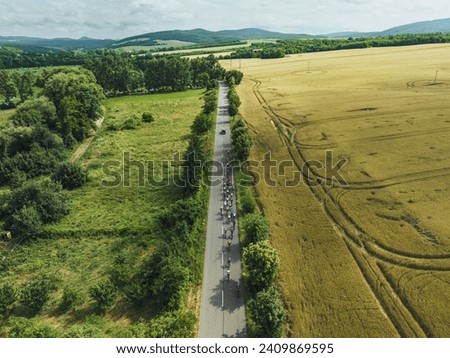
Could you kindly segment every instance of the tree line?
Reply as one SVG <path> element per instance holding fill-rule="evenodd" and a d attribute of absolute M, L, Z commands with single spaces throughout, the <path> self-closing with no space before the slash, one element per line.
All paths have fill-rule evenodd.
<path fill-rule="evenodd" d="M 249 336 L 256 337 L 279 337 L 283 336 L 286 314 L 276 284 L 279 272 L 279 259 L 277 253 L 270 243 L 270 228 L 269 221 L 259 209 L 256 203 L 251 187 L 243 185 L 241 181 L 237 179 L 238 187 L 238 209 L 241 218 L 240 222 L 241 242 L 243 246 L 243 263 L 244 271 L 243 275 L 247 290 L 247 312 Z M 240 100 L 234 85 L 240 83 L 242 77 L 239 71 L 227 73 L 226 78 L 230 87 L 229 96 L 229 111 L 232 118 L 231 135 L 234 158 L 239 162 L 241 171 L 246 171 L 246 161 L 249 156 L 252 144 L 252 140 L 244 120 L 238 114 L 238 108 L 240 104 Z"/>
<path fill-rule="evenodd" d="M 424 44 L 443 43 L 450 43 L 450 34 L 434 33 L 429 34 L 405 34 L 375 37 L 363 37 L 340 39 L 313 38 L 309 39 L 288 39 L 278 40 L 274 43 L 253 44 L 249 47 L 240 49 L 228 55 L 220 57 L 224 59 L 237 58 L 281 58 L 288 54 L 293 54 L 315 52 L 350 49 L 377 47 L 403 46 Z"/>

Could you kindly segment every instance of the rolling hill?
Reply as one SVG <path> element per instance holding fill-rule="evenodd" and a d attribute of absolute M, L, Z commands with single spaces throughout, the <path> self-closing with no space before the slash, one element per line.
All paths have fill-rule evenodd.
<path fill-rule="evenodd" d="M 288 34 L 268 31 L 256 28 L 248 28 L 246 29 L 234 30 L 210 31 L 202 29 L 184 30 L 176 30 L 155 32 L 129 37 L 116 42 L 111 45 L 111 47 L 138 46 L 153 46 L 157 44 L 157 41 L 166 41 L 173 40 L 197 44 L 244 40 L 265 39 L 301 38 L 314 37 L 306 34 Z"/>
<path fill-rule="evenodd" d="M 391 35 L 404 34 L 437 33 L 435 32 L 450 33 L 450 18 L 444 19 L 418 22 L 395 27 L 379 32 L 340 32 L 323 35 L 291 34 L 269 31 L 257 28 L 248 28 L 237 30 L 210 31 L 200 28 L 189 30 L 178 30 L 162 31 L 143 34 L 125 38 L 120 40 L 104 39 L 96 39 L 85 37 L 79 39 L 63 38 L 46 39 L 42 38 L 18 36 L 0 36 L 0 46 L 10 46 L 22 48 L 29 51 L 67 50 L 84 49 L 88 50 L 102 48 L 117 48 L 129 46 L 148 46 L 148 47 L 160 45 L 165 42 L 178 42 L 182 45 L 203 44 L 211 44 L 225 42 L 248 40 L 266 39 L 308 38 L 317 37 L 329 38 L 348 37 L 387 36 Z"/>

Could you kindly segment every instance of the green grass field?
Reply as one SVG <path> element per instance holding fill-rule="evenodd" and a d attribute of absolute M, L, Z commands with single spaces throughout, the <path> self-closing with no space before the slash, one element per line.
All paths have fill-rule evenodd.
<path fill-rule="evenodd" d="M 181 190 L 173 185 L 155 188 L 147 186 L 139 187 L 136 169 L 131 171 L 130 186 L 103 187 L 102 179 L 108 178 L 101 169 L 106 161 L 116 161 L 121 169 L 123 152 L 130 153 L 131 159 L 138 161 L 154 160 L 158 161 L 171 159 L 176 152 L 183 153 L 187 145 L 187 139 L 193 119 L 200 109 L 202 104 L 200 89 L 178 93 L 132 96 L 107 99 L 104 103 L 106 111 L 103 125 L 91 146 L 80 160 L 89 172 L 89 181 L 84 187 L 70 192 L 71 213 L 60 222 L 47 228 L 50 238 L 17 246 L 12 253 L 0 252 L 0 256 L 7 255 L 0 273 L 0 286 L 4 281 L 13 282 L 17 289 L 34 275 L 45 273 L 57 278 L 58 288 L 36 319 L 47 323 L 57 329 L 61 336 L 92 321 L 93 302 L 89 300 L 88 289 L 100 279 L 107 277 L 118 255 L 124 256 L 131 270 L 157 247 L 159 239 L 153 229 L 155 215 L 181 197 Z M 151 307 L 141 307 L 137 310 L 119 296 L 114 307 L 103 318 L 95 318 L 96 333 L 102 337 L 131 335 L 128 327 L 141 318 L 149 318 L 152 314 Z M 84 303 L 75 311 L 64 312 L 59 309 L 63 290 L 67 286 L 76 289 L 84 297 Z M 121 123 L 132 115 L 141 116 L 144 111 L 152 113 L 155 119 L 154 123 L 144 123 L 135 129 L 113 131 L 107 128 L 114 122 Z M 15 308 L 13 315 L 24 314 Z"/>

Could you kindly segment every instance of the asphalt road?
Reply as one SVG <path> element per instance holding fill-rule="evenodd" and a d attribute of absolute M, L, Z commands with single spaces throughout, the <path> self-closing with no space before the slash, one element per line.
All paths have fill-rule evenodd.
<path fill-rule="evenodd" d="M 228 89 L 225 83 L 221 83 L 219 89 L 218 110 L 213 160 L 220 164 L 212 172 L 209 205 L 206 244 L 204 266 L 199 336 L 203 338 L 212 337 L 216 338 L 227 337 L 246 337 L 246 325 L 244 299 L 244 294 L 242 289 L 241 268 L 241 258 L 238 235 L 237 224 L 232 237 L 230 230 L 233 226 L 228 220 L 227 215 L 222 218 L 220 206 L 224 206 L 223 194 L 222 190 L 228 153 L 231 149 L 230 130 L 230 118 L 228 114 L 228 102 L 227 95 Z M 232 209 L 236 213 L 235 199 L 233 200 Z M 241 287 L 238 295 L 237 286 L 238 281 Z M 221 129 L 225 129 L 226 134 L 220 134 Z M 230 180 L 234 186 L 234 181 L 230 173 Z M 230 279 L 227 278 L 227 269 L 230 273 Z M 228 240 L 232 242 L 228 247 Z M 224 237 L 225 229 L 227 238 Z M 227 264 L 230 258 L 230 265 Z"/>

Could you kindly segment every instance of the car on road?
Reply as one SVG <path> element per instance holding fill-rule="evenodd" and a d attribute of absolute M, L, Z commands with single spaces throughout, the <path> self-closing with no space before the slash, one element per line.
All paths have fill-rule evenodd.
<path fill-rule="evenodd" d="M 223 135 L 226 134 L 226 130 L 225 129 L 221 129 L 219 133 L 219 134 Z"/>

